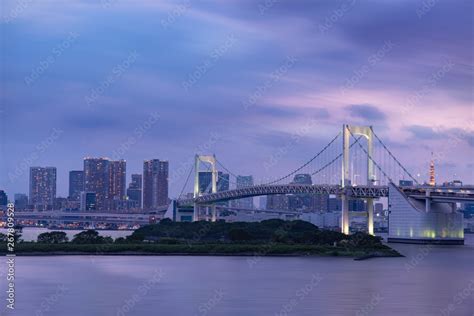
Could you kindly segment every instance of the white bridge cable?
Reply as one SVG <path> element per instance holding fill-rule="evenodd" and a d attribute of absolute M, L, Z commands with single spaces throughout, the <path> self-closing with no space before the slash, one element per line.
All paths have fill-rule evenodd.
<path fill-rule="evenodd" d="M 194 166 L 195 165 L 191 164 L 191 167 L 187 177 L 184 185 L 183 186 L 178 198 L 178 200 L 180 199 L 188 183 L 188 182 L 193 170 L 194 170 Z"/>
<path fill-rule="evenodd" d="M 371 156 L 367 151 L 360 143 L 359 141 L 361 137 L 357 138 L 354 135 L 350 129 L 349 127 L 348 130 L 353 138 L 355 139 L 355 141 L 364 152 L 367 156 L 382 173 L 389 181 L 393 183 L 392 179 L 391 179 L 379 165 Z"/>
<path fill-rule="evenodd" d="M 316 175 L 330 166 L 340 158 L 343 156 L 343 153 L 341 153 L 338 155 L 329 162 L 322 167 L 315 171 L 316 172 L 311 173 L 311 176 Z M 350 148 L 352 148 L 359 140 L 362 136 L 361 136 L 355 140 L 349 147 Z"/>
<path fill-rule="evenodd" d="M 377 135 L 371 127 L 370 129 L 375 137 L 380 143 L 383 147 L 394 160 L 411 179 L 417 184 L 419 184 L 419 183 L 416 178 L 411 175 L 411 174 L 399 161 L 392 153 L 388 148 Z"/>
<path fill-rule="evenodd" d="M 339 132 L 326 146 L 308 161 L 304 164 L 290 173 L 273 181 L 263 184 L 264 185 L 268 185 L 276 183 L 289 177 L 295 174 L 302 169 L 307 166 L 317 158 L 338 139 L 341 134 L 341 132 Z"/>

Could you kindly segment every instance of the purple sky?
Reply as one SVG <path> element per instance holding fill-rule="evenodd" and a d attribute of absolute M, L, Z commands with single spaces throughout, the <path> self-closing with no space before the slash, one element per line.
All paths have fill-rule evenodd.
<path fill-rule="evenodd" d="M 0 189 L 5 189 L 12 199 L 14 193 L 28 193 L 28 166 L 56 166 L 58 170 L 58 195 L 67 195 L 68 170 L 81 169 L 84 156 L 103 156 L 127 159 L 128 182 L 132 173 L 141 172 L 144 159 L 157 158 L 170 160 L 171 196 L 179 194 L 195 152 L 214 153 L 236 172 L 262 177 L 281 174 L 309 158 L 339 132 L 343 123 L 372 125 L 410 171 L 426 179 L 431 151 L 437 156 L 438 182 L 455 178 L 474 184 L 473 162 L 474 134 L 473 85 L 473 1 L 404 0 L 394 1 L 241 1 L 187 1 L 168 2 L 111 0 L 97 1 L 2 1 L 1 84 L 1 170 Z M 267 172 L 261 166 L 311 120 L 311 128 L 289 152 L 281 156 L 276 167 Z"/>

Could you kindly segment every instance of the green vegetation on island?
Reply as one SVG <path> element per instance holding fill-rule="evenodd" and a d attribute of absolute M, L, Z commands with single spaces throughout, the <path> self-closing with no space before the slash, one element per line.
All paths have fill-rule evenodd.
<path fill-rule="evenodd" d="M 197 222 L 175 222 L 165 219 L 157 224 L 144 226 L 125 238 L 121 237 L 114 240 L 110 237 L 100 236 L 98 232 L 93 230 L 87 230 L 75 235 L 70 242 L 64 232 L 54 231 L 40 234 L 36 242 L 25 242 L 20 239 L 15 249 L 17 254 L 89 254 L 93 255 L 114 254 L 199 255 L 249 255 L 254 256 L 277 255 L 319 255 L 360 257 L 381 256 L 401 256 L 398 252 L 383 244 L 380 237 L 371 236 L 364 233 L 356 233 L 348 236 L 338 232 L 320 229 L 316 226 L 308 222 L 299 220 L 291 221 L 285 221 L 277 219 L 267 220 L 260 222 L 238 222 L 230 223 L 222 221 L 212 222 L 201 221 Z M 0 236 L 1 242 L 4 236 Z M 3 247 L 2 252 L 7 250 Z"/>

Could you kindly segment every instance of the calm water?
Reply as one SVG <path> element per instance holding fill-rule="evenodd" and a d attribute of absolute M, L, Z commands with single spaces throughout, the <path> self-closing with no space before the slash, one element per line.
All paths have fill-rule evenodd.
<path fill-rule="evenodd" d="M 468 234 L 466 246 L 443 246 L 395 245 L 407 258 L 385 258 L 362 261 L 340 258 L 284 258 L 268 257 L 255 260 L 249 257 L 201 257 L 105 256 L 17 257 L 16 287 L 17 293 L 16 311 L 8 314 L 29 316 L 44 315 L 227 315 L 432 315 L 474 315 L 474 236 Z M 1 282 L 1 301 L 4 306 L 5 282 Z M 5 279 L 5 264 L 1 264 L 1 279 Z"/>

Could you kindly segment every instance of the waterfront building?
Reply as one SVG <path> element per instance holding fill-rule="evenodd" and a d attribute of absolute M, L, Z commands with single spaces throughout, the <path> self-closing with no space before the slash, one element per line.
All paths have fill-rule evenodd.
<path fill-rule="evenodd" d="M 132 174 L 131 177 L 131 181 L 129 185 L 127 190 L 127 194 L 128 200 L 137 202 L 136 203 L 136 207 L 141 209 L 142 205 L 142 175 L 140 174 Z"/>
<path fill-rule="evenodd" d="M 267 202 L 266 209 L 271 210 L 288 210 L 288 196 L 286 195 L 271 195 L 267 196 Z"/>
<path fill-rule="evenodd" d="M 126 199 L 126 160 L 118 160 L 116 161 L 109 161 L 109 177 L 108 194 L 108 198 L 113 201 L 122 201 Z"/>
<path fill-rule="evenodd" d="M 251 175 L 245 176 L 242 175 L 238 175 L 236 181 L 236 188 L 238 189 L 253 186 L 254 184 L 253 178 Z M 237 200 L 236 201 L 235 205 L 244 209 L 253 209 L 254 207 L 253 199 L 251 196 L 250 198 L 246 198 Z"/>
<path fill-rule="evenodd" d="M 348 202 L 350 212 L 362 212 L 367 210 L 365 200 L 361 199 L 350 199 Z"/>
<path fill-rule="evenodd" d="M 143 174 L 143 209 L 154 209 L 168 204 L 168 183 L 169 165 L 168 161 L 164 161 L 157 159 L 153 159 L 144 161 Z"/>
<path fill-rule="evenodd" d="M 402 187 L 409 187 L 413 186 L 413 181 L 409 180 L 399 180 L 399 186 Z"/>
<path fill-rule="evenodd" d="M 69 172 L 69 197 L 71 200 L 75 200 L 79 201 L 80 197 L 80 192 L 84 191 L 84 171 L 82 170 L 74 170 Z"/>
<path fill-rule="evenodd" d="M 6 206 L 8 203 L 8 198 L 6 192 L 4 190 L 0 190 L 0 206 Z"/>
<path fill-rule="evenodd" d="M 212 172 L 208 171 L 200 171 L 198 175 L 199 179 L 199 193 L 210 193 L 212 189 Z M 216 182 L 217 190 L 218 192 L 225 191 L 229 190 L 230 186 L 229 184 L 230 182 L 230 178 L 229 174 L 225 174 L 219 171 L 218 170 L 217 177 L 217 184 Z"/>
<path fill-rule="evenodd" d="M 328 211 L 331 212 L 341 212 L 342 208 L 342 203 L 341 199 L 334 197 L 330 197 L 328 200 Z"/>
<path fill-rule="evenodd" d="M 304 210 L 308 211 L 312 208 L 314 199 L 313 200 L 314 195 L 306 194 L 296 194 L 288 196 L 288 208 L 292 210 Z M 312 185 L 312 179 L 310 174 L 296 174 L 293 179 L 292 184 L 297 184 Z"/>
<path fill-rule="evenodd" d="M 97 200 L 96 199 L 96 194 L 95 192 L 87 191 L 82 191 L 80 194 L 80 210 L 83 211 L 92 211 L 97 209 L 96 204 Z"/>
<path fill-rule="evenodd" d="M 460 244 L 464 244 L 463 218 L 463 214 L 457 211 L 456 207 L 456 203 L 432 202 L 428 198 L 423 202 L 417 201 L 406 196 L 397 186 L 390 184 L 389 203 L 389 232 L 388 241 L 410 243 Z"/>
<path fill-rule="evenodd" d="M 28 196 L 25 194 L 20 193 L 16 193 L 15 195 L 14 193 L 14 199 L 15 209 L 22 210 L 27 209 L 28 207 Z"/>
<path fill-rule="evenodd" d="M 340 227 L 340 223 L 341 213 L 339 212 L 310 212 L 301 214 L 300 219 L 311 223 L 321 228 L 332 229 L 337 229 Z"/>
<path fill-rule="evenodd" d="M 36 209 L 44 210 L 48 209 L 52 209 L 54 205 L 54 201 L 56 197 L 56 175 L 57 171 L 55 167 L 30 167 L 29 194 L 29 203 Z"/>
<path fill-rule="evenodd" d="M 110 161 L 106 158 L 92 158 L 88 157 L 84 159 L 84 192 L 91 192 L 95 193 L 95 208 L 98 210 L 106 210 L 110 207 L 109 200 L 109 188 L 110 174 L 109 176 L 110 169 L 109 165 Z"/>
<path fill-rule="evenodd" d="M 307 184 L 311 185 L 312 183 L 312 179 L 310 174 L 297 174 L 294 176 L 293 183 L 298 184 Z"/>

